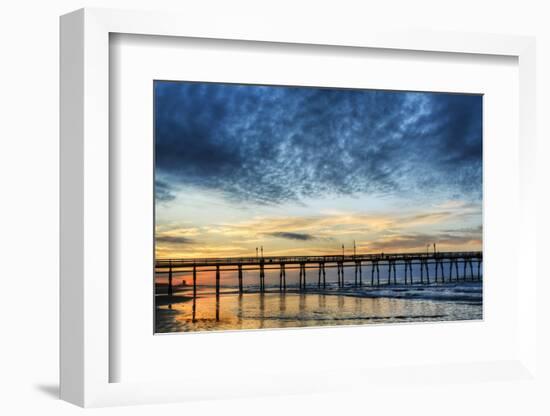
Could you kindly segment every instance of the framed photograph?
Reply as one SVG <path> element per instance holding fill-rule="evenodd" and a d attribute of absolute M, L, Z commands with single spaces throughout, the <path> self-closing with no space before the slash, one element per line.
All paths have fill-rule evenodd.
<path fill-rule="evenodd" d="M 298 27 L 245 24 L 235 33 L 236 22 L 194 20 L 188 15 L 85 9 L 61 17 L 61 397 L 82 407 L 217 398 L 375 389 L 398 378 L 402 386 L 461 380 L 468 382 L 532 379 L 535 369 L 536 270 L 532 259 L 535 242 L 531 179 L 534 173 L 534 39 L 522 37 L 473 34 L 328 31 L 314 24 L 306 34 Z"/>

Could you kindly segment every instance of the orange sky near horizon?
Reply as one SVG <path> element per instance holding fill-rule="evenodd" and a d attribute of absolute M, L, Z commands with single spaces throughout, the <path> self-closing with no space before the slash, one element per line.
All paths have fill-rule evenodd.
<path fill-rule="evenodd" d="M 156 259 L 256 256 L 256 248 L 263 247 L 263 256 L 308 255 L 322 255 L 341 254 L 343 244 L 347 253 L 352 253 L 355 241 L 357 253 L 423 252 L 435 243 L 438 251 L 477 251 L 482 249 L 481 207 L 455 201 L 451 201 L 429 210 L 388 213 L 332 212 L 301 216 L 256 216 L 232 222 L 224 221 L 206 224 L 196 224 L 172 222 L 156 225 Z"/>

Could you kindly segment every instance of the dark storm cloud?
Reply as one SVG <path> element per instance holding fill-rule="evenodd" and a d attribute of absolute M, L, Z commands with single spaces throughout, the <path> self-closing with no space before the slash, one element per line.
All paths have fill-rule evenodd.
<path fill-rule="evenodd" d="M 175 199 L 175 195 L 173 194 L 173 190 L 170 185 L 162 181 L 156 180 L 155 183 L 155 197 L 157 201 L 163 202 L 167 202 L 171 201 Z"/>
<path fill-rule="evenodd" d="M 161 236 L 157 236 L 155 240 L 157 243 L 161 243 L 173 245 L 186 245 L 193 244 L 196 242 L 192 239 L 187 237 L 181 236 L 177 236 L 159 235 Z"/>
<path fill-rule="evenodd" d="M 158 177 L 171 186 L 182 184 L 220 191 L 228 198 L 263 203 L 277 203 L 330 194 L 350 195 L 367 193 L 380 195 L 441 193 L 456 198 L 479 198 L 481 194 L 482 162 L 481 96 L 444 94 L 250 86 L 218 84 L 155 82 L 156 166 Z M 161 189 L 156 195 L 167 197 Z"/>
<path fill-rule="evenodd" d="M 452 245 L 456 245 L 458 246 L 481 241 L 481 234 L 474 235 L 470 234 L 460 235 L 440 233 L 435 234 L 419 234 L 401 235 L 382 241 L 376 241 L 370 244 L 369 245 L 369 249 L 377 251 L 422 248 L 426 247 L 427 245 L 431 246 L 435 241 L 437 244 Z"/>
<path fill-rule="evenodd" d="M 316 238 L 312 235 L 304 233 L 284 232 L 274 232 L 268 234 L 269 236 L 286 239 L 304 241 L 315 240 Z"/>

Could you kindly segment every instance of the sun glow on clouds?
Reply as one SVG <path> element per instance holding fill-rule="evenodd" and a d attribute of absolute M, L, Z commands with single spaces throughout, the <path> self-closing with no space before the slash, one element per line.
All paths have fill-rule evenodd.
<path fill-rule="evenodd" d="M 359 252 L 422 251 L 430 244 L 436 243 L 441 250 L 480 250 L 481 246 L 480 206 L 456 201 L 448 201 L 430 209 L 422 208 L 415 212 L 409 209 L 392 212 L 369 212 L 316 209 L 314 205 L 305 208 L 288 206 L 274 216 L 271 208 L 265 209 L 260 206 L 234 213 L 230 204 L 219 212 L 216 204 L 210 209 L 205 205 L 202 213 L 194 212 L 195 225 L 174 222 L 158 224 L 156 232 L 157 258 L 254 256 L 257 248 L 263 246 L 265 255 L 296 255 L 341 253 L 342 243 L 351 250 L 354 240 Z M 305 210 L 309 215 L 285 215 L 280 212 L 289 212 Z M 234 221 L 227 221 L 227 217 L 231 217 Z M 317 205 L 322 205 L 322 201 L 317 201 Z"/>
<path fill-rule="evenodd" d="M 355 240 L 358 252 L 422 251 L 435 242 L 440 250 L 480 250 L 482 238 L 481 193 L 482 161 L 481 138 L 481 97 L 468 95 L 244 86 L 215 84 L 157 82 L 155 86 L 156 212 L 156 254 L 158 258 L 247 256 L 256 254 L 256 248 L 263 246 L 265 255 L 341 253 L 342 244 L 351 251 Z"/>

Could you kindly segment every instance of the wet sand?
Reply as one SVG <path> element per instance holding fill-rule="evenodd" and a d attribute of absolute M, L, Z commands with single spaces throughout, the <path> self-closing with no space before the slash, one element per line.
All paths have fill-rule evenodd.
<path fill-rule="evenodd" d="M 352 288 L 346 291 L 338 290 L 330 290 L 319 292 L 312 290 L 305 293 L 294 291 L 280 293 L 276 290 L 265 293 L 256 292 L 240 294 L 233 289 L 227 289 L 217 298 L 211 288 L 202 288 L 198 293 L 197 299 L 193 300 L 188 291 L 178 292 L 170 299 L 166 296 L 157 296 L 156 319 L 156 333 L 276 328 L 396 323 L 471 320 L 482 320 L 481 283 L 465 283 L 458 285 L 442 285 L 423 287 L 393 287 L 358 290 Z"/>

